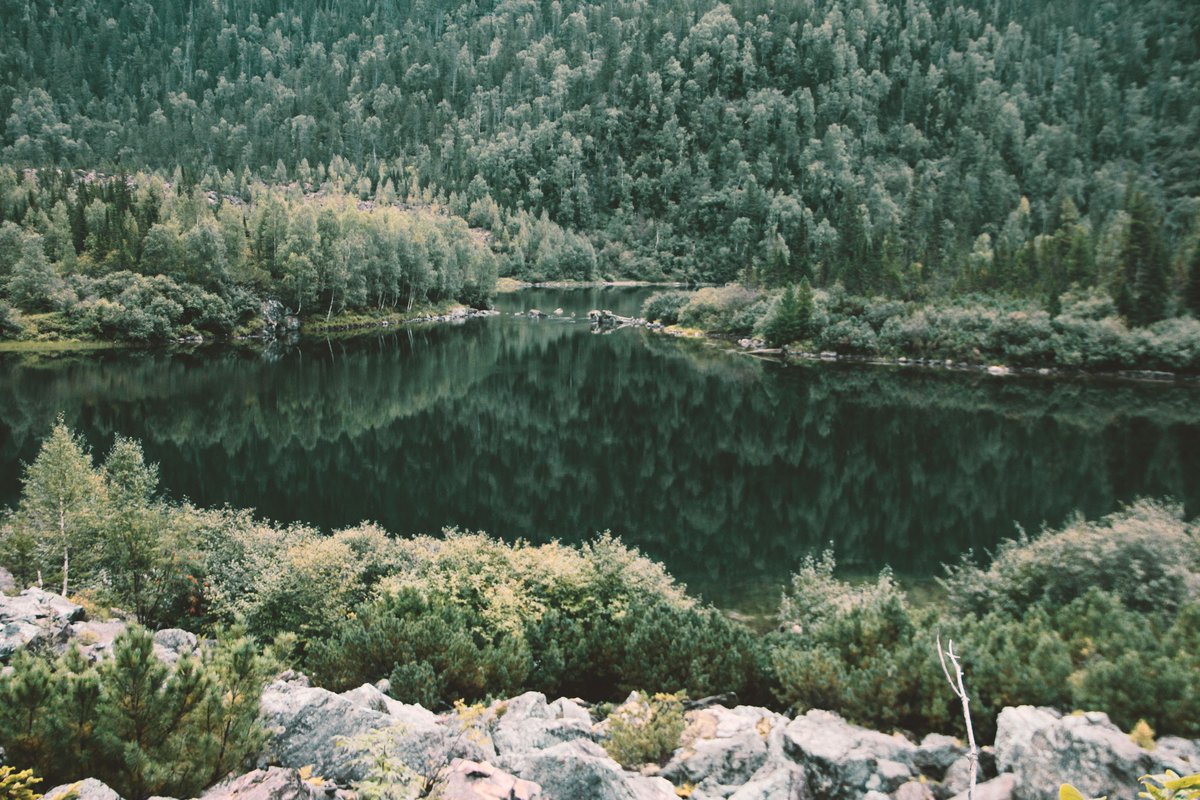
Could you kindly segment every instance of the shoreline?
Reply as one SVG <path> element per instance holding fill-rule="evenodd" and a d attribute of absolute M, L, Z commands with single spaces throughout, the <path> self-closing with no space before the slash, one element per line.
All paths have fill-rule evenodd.
<path fill-rule="evenodd" d="M 830 352 L 791 351 L 786 347 L 770 348 L 760 340 L 748 338 L 734 339 L 732 334 L 722 334 L 639 319 L 628 324 L 654 333 L 682 339 L 698 340 L 726 351 L 784 365 L 800 362 L 839 363 L 865 366 L 912 367 L 949 372 L 977 373 L 997 377 L 1043 378 L 1076 380 L 1083 379 L 1101 379 L 1172 385 L 1194 386 L 1200 384 L 1200 374 L 1182 373 L 1159 370 L 1136 370 L 1096 371 L 1055 367 L 1012 366 L 998 363 L 975 363 L 950 359 L 868 356 Z"/>

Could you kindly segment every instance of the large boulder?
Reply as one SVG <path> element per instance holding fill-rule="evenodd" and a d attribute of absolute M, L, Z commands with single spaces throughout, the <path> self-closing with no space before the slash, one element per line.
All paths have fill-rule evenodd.
<path fill-rule="evenodd" d="M 17 584 L 15 579 L 11 572 L 0 566 L 0 595 L 5 595 L 16 592 L 17 588 Z"/>
<path fill-rule="evenodd" d="M 1014 775 L 1013 797 L 1017 800 L 1042 800 L 1048 788 L 1071 782 L 1087 797 L 1106 795 L 1112 800 L 1133 800 L 1137 795 L 1139 778 L 1149 773 L 1157 773 L 1174 764 L 1173 760 L 1143 749 L 1136 744 L 1100 711 L 1064 716 L 1032 731 L 1028 743 L 1016 759 L 1010 755 L 1001 761 Z"/>
<path fill-rule="evenodd" d="M 388 749 L 393 756 L 420 775 L 431 776 L 450 759 L 447 733 L 441 725 L 400 719 L 383 712 L 366 708 L 347 698 L 320 688 L 307 686 L 304 681 L 280 681 L 270 684 L 262 694 L 260 717 L 271 736 L 266 757 L 268 763 L 297 768 L 312 764 L 315 773 L 343 785 L 361 779 L 365 773 L 362 738 L 375 732 L 388 740 Z"/>
<path fill-rule="evenodd" d="M 849 724 L 838 715 L 823 710 L 812 710 L 791 722 L 784 731 L 785 752 L 805 770 L 809 790 L 812 795 L 833 800 L 860 798 L 869 791 L 892 792 L 916 776 L 914 765 L 915 745 L 901 736 L 891 736 Z"/>
<path fill-rule="evenodd" d="M 71 623 L 81 620 L 85 614 L 83 608 L 58 595 L 35 588 L 30 588 L 13 597 L 0 595 L 0 661 L 6 661 L 19 650 L 48 648 L 63 643 L 69 636 L 68 629 Z"/>
<path fill-rule="evenodd" d="M 967 750 L 966 746 L 956 738 L 940 734 L 928 734 L 920 743 L 913 755 L 914 764 L 922 774 L 940 781 L 945 775 L 950 766 L 965 754 Z"/>
<path fill-rule="evenodd" d="M 195 654 L 199 645 L 198 637 L 194 634 L 181 629 L 170 628 L 161 630 L 154 633 L 154 649 L 156 657 L 168 664 L 176 663 L 181 657 Z"/>
<path fill-rule="evenodd" d="M 121 796 L 115 791 L 99 780 L 91 778 L 72 783 L 60 785 L 48 790 L 43 796 L 43 800 L 65 800 L 69 797 L 73 800 L 122 800 Z"/>
<path fill-rule="evenodd" d="M 662 778 L 645 776 L 625 771 L 597 744 L 589 740 L 581 739 L 558 744 L 543 750 L 530 751 L 509 759 L 510 769 L 517 776 L 541 785 L 545 800 L 671 800 L 677 800 L 672 784 Z"/>
<path fill-rule="evenodd" d="M 517 778 L 487 763 L 456 758 L 442 774 L 430 795 L 443 800 L 542 800 L 541 787 L 535 783 Z"/>
<path fill-rule="evenodd" d="M 965 788 L 962 792 L 953 796 L 950 800 L 994 800 L 1012 800 L 1014 796 L 1015 776 L 1010 773 L 1006 773 L 984 782 L 978 783 L 972 795 Z M 1044 798 L 1052 796 L 1058 784 L 1043 789 L 1038 796 Z"/>
<path fill-rule="evenodd" d="M 691 784 L 710 796 L 727 797 L 749 782 L 766 764 L 770 755 L 770 740 L 772 732 L 787 725 L 787 719 L 762 708 L 742 706 L 731 709 L 713 706 L 688 712 L 685 717 L 687 726 L 682 736 L 682 746 L 663 769 L 662 775 L 678 785 Z M 757 778 L 761 782 L 769 778 L 773 786 L 781 781 L 786 782 L 792 778 L 786 768 L 776 777 L 774 769 Z"/>
<path fill-rule="evenodd" d="M 545 749 L 564 742 L 593 738 L 592 721 L 586 709 L 571 700 L 560 699 L 548 704 L 545 695 L 537 692 L 528 692 L 492 707 L 495 718 L 491 735 L 497 753 L 505 763 L 521 753 Z"/>
<path fill-rule="evenodd" d="M 109 621 L 84 621 L 71 623 L 65 632 L 67 640 L 61 644 L 63 648 L 68 648 L 74 643 L 90 661 L 95 662 L 111 654 L 115 640 L 128 626 L 124 621 L 111 620 Z"/>
<path fill-rule="evenodd" d="M 1025 706 L 1003 708 L 997 718 L 997 731 L 994 744 L 996 752 L 997 767 L 1000 773 L 1012 771 L 1015 764 L 1023 759 L 1030 747 L 1034 734 L 1058 721 L 1063 714 L 1055 709 Z"/>
<path fill-rule="evenodd" d="M 209 789 L 202 795 L 201 800 L 329 800 L 323 787 L 317 783 L 306 781 L 298 770 L 289 768 L 271 767 L 266 769 L 260 769 L 223 782 Z"/>

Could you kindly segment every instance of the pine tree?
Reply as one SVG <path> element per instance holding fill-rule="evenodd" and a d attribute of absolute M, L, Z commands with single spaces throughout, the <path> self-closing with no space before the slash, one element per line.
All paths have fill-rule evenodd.
<path fill-rule="evenodd" d="M 786 288 L 774 313 L 764 329 L 764 335 L 771 346 L 778 346 L 802 340 L 809 335 L 813 310 L 813 293 L 807 279 L 802 279 L 798 289 L 791 286 Z"/>
<path fill-rule="evenodd" d="M 1165 317 L 1168 297 L 1167 261 L 1160 235 L 1160 222 L 1152 202 L 1144 192 L 1134 191 L 1126 205 L 1130 220 L 1123 239 L 1120 256 L 1124 285 L 1119 297 L 1122 311 L 1134 325 L 1145 326 Z"/>
<path fill-rule="evenodd" d="M 1200 319 L 1200 242 L 1193 249 L 1188 280 L 1185 288 L 1184 303 L 1196 319 Z"/>

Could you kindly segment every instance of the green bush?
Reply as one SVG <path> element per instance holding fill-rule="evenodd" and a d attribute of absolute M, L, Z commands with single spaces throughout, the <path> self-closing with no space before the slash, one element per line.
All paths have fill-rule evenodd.
<path fill-rule="evenodd" d="M 737 284 L 718 288 L 709 287 L 701 289 L 692 294 L 688 303 L 679 310 L 679 323 L 685 326 L 718 333 L 749 333 L 766 312 L 768 302 L 766 296 Z"/>
<path fill-rule="evenodd" d="M 675 291 L 655 292 L 644 302 L 641 314 L 647 320 L 653 322 L 657 321 L 667 325 L 673 325 L 679 323 L 679 312 L 689 301 L 691 297 L 691 292 Z"/>
<path fill-rule="evenodd" d="M 247 640 L 227 637 L 199 660 L 187 655 L 169 667 L 156 658 L 150 632 L 134 625 L 115 639 L 112 656 L 94 666 L 74 648 L 55 662 L 23 653 L 14 658 L 11 672 L 0 675 L 0 743 L 9 758 L 31 765 L 53 785 L 96 776 L 128 799 L 142 800 L 152 795 L 193 796 L 232 771 L 246 769 L 258 755 L 266 737 L 257 720 L 261 691 L 275 665 Z"/>
<path fill-rule="evenodd" d="M 611 757 L 627 769 L 636 769 L 647 764 L 661 765 L 667 761 L 678 747 L 685 727 L 682 700 L 684 695 L 658 693 L 647 699 L 639 696 L 620 706 L 611 713 L 607 720 L 608 735 L 603 745 Z"/>

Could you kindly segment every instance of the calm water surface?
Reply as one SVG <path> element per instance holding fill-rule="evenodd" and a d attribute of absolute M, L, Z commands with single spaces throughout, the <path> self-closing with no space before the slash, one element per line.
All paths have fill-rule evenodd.
<path fill-rule="evenodd" d="M 371 519 L 402 535 L 457 525 L 514 539 L 579 541 L 607 528 L 666 564 L 673 574 L 720 605 L 746 606 L 775 593 L 804 555 L 831 546 L 849 571 L 868 572 L 889 564 L 903 575 L 928 576 L 969 548 L 983 551 L 1021 526 L 1059 525 L 1075 508 L 1097 516 L 1142 493 L 1178 497 L 1193 515 L 1200 504 L 1200 390 L 1194 387 L 1094 381 L 1046 381 L 910 369 L 811 364 L 786 367 L 632 329 L 594 336 L 585 321 L 588 308 L 635 312 L 648 290 L 537 290 L 501 297 L 502 317 L 269 348 L 227 347 L 185 352 L 125 352 L 32 358 L 0 355 L 0 506 L 18 497 L 21 462 L 31 460 L 59 410 L 102 453 L 117 432 L 140 438 L 171 496 L 210 505 L 248 506 L 273 519 L 337 527 Z M 534 307 L 565 310 L 564 317 L 533 321 L 510 313 Z"/>

